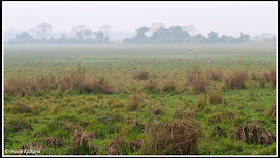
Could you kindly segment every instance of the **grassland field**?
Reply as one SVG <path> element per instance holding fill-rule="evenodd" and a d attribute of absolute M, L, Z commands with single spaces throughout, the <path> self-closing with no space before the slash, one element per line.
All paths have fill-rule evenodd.
<path fill-rule="evenodd" d="M 276 136 L 276 46 L 267 44 L 257 45 L 240 44 L 224 45 L 215 44 L 201 45 L 182 44 L 174 45 L 138 45 L 110 44 L 102 45 L 4 45 L 4 149 L 27 149 L 33 141 L 41 150 L 40 154 L 62 155 L 72 154 L 124 155 L 177 154 L 220 155 L 276 155 L 276 140 L 270 142 L 270 137 L 253 136 L 252 141 L 246 135 L 238 140 L 237 128 L 246 126 L 264 128 Z M 173 140 L 159 124 L 169 124 L 175 130 L 182 126 L 172 125 L 176 121 L 194 134 L 194 139 L 190 139 L 191 145 L 185 142 L 185 147 L 175 146 Z M 179 142 L 185 138 L 186 131 L 177 133 Z M 76 76 L 75 85 L 71 83 Z"/>

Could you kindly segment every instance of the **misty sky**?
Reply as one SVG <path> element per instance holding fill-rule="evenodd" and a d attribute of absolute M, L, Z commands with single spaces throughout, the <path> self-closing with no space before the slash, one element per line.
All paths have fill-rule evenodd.
<path fill-rule="evenodd" d="M 81 24 L 85 25 L 89 28 L 95 27 L 96 31 L 102 25 L 107 24 L 112 26 L 112 32 L 116 31 L 121 32 L 132 32 L 137 28 L 141 26 L 150 26 L 155 22 L 163 22 L 166 26 L 179 25 L 193 25 L 199 30 L 195 33 L 201 33 L 205 35 L 211 31 L 216 31 L 221 35 L 223 34 L 236 36 L 241 32 L 253 35 L 263 33 L 272 33 L 277 34 L 278 20 L 278 2 L 2 2 L 3 15 L 2 13 L 4 31 L 12 29 L 23 31 L 33 28 L 38 24 L 45 21 L 49 23 L 53 26 L 54 31 L 65 31 L 70 32 L 72 27 Z"/>

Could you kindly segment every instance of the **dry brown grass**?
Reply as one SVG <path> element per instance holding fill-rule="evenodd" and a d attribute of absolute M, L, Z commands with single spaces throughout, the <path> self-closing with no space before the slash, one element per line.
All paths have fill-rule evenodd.
<path fill-rule="evenodd" d="M 50 138 L 46 138 L 44 141 L 47 146 L 51 147 L 56 146 L 57 147 L 61 147 L 65 145 L 65 141 L 63 140 L 59 140 L 55 137 L 48 137 Z"/>
<path fill-rule="evenodd" d="M 97 153 L 97 147 L 93 145 L 92 144 L 91 142 L 94 138 L 94 132 L 88 133 L 88 134 L 86 133 L 82 130 L 75 130 L 73 134 L 72 141 L 71 139 L 71 144 L 67 152 L 67 154 L 74 155 L 82 155 L 87 154 L 96 155 Z"/>
<path fill-rule="evenodd" d="M 140 149 L 142 145 L 144 142 L 144 140 L 140 139 L 135 139 L 137 140 L 130 141 L 128 144 L 128 146 L 130 149 L 131 150 L 134 152 L 135 152 Z"/>
<path fill-rule="evenodd" d="M 60 76 L 46 75 L 39 75 L 34 79 L 16 77 L 14 76 L 5 78 L 4 87 L 4 91 L 5 95 L 9 94 L 12 95 L 25 96 L 26 94 L 30 94 L 39 91 L 44 91 L 44 92 L 52 90 L 59 90 L 63 91 L 70 90 L 83 90 L 87 92 L 94 92 L 110 94 L 114 93 L 115 91 L 111 85 L 103 78 L 99 79 L 94 79 L 88 76 L 86 78 L 86 74 L 84 69 L 79 65 L 78 65 L 76 69 L 73 69 L 69 72 L 65 74 Z"/>
<path fill-rule="evenodd" d="M 177 154 L 186 155 L 197 154 L 198 150 L 198 139 L 202 136 L 202 132 L 199 125 L 195 123 L 193 122 L 195 121 L 175 121 L 174 123 L 166 124 L 153 124 L 152 126 L 148 128 L 147 133 L 147 138 L 146 142 L 142 145 L 141 149 L 143 153 L 143 154 L 148 155 L 168 155 L 166 154 L 179 155 Z"/>
<path fill-rule="evenodd" d="M 204 70 L 206 77 L 208 80 L 221 81 L 222 81 L 223 77 L 223 71 L 219 69 L 208 68 Z"/>
<path fill-rule="evenodd" d="M 84 86 L 83 87 L 86 92 L 94 92 L 96 91 L 100 93 L 111 94 L 113 94 L 115 91 L 111 85 L 103 78 L 98 79 L 100 80 L 93 80 L 95 81 L 87 80 L 84 82 Z"/>
<path fill-rule="evenodd" d="M 149 72 L 145 70 L 140 70 L 142 71 L 138 71 L 133 74 L 133 77 L 134 79 L 145 80 L 149 79 L 150 73 Z"/>
<path fill-rule="evenodd" d="M 21 148 L 23 150 L 34 151 L 38 151 L 42 152 L 42 151 L 46 150 L 44 146 L 34 141 L 28 144 L 23 145 Z M 33 155 L 32 152 L 31 154 Z"/>
<path fill-rule="evenodd" d="M 231 72 L 230 70 L 224 80 L 225 85 L 226 83 L 227 88 L 232 89 L 241 89 L 246 88 L 245 81 L 247 80 L 248 76 L 247 71 L 241 70 L 237 71 L 239 70 L 232 70 Z"/>
<path fill-rule="evenodd" d="M 276 87 L 276 70 L 272 69 L 268 71 L 262 71 L 260 75 L 261 77 L 265 78 L 266 82 L 269 83 L 270 83 L 273 88 Z"/>
<path fill-rule="evenodd" d="M 125 144 L 124 140 L 122 136 L 120 136 L 116 138 L 110 145 L 110 147 L 106 148 L 105 151 L 106 155 L 123 155 L 123 153 L 122 148 L 123 148 Z"/>
<path fill-rule="evenodd" d="M 259 74 L 258 76 L 256 72 L 251 72 L 251 79 L 255 81 L 258 81 L 260 77 Z"/>
<path fill-rule="evenodd" d="M 187 72 L 187 76 L 188 78 L 186 84 L 187 85 L 191 85 L 193 89 L 193 92 L 196 93 L 201 93 L 206 92 L 206 87 L 207 89 L 208 82 L 207 78 L 205 74 L 205 71 L 197 70 L 191 70 L 193 71 L 188 70 Z"/>
<path fill-rule="evenodd" d="M 234 139 L 236 140 L 240 140 L 249 144 L 254 144 L 252 143 L 261 144 L 272 144 L 276 139 L 276 138 L 275 134 L 271 132 L 264 128 L 260 127 L 256 125 L 249 125 L 245 126 L 239 126 L 236 130 L 235 128 L 234 135 Z"/>

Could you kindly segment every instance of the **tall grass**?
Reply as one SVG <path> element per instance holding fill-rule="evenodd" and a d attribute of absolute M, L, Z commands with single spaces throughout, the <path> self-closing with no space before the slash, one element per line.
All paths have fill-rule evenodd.
<path fill-rule="evenodd" d="M 276 70 L 272 69 L 268 71 L 262 71 L 260 75 L 261 77 L 265 79 L 267 83 L 270 83 L 271 87 L 275 88 L 276 86 Z"/>
<path fill-rule="evenodd" d="M 142 70 L 140 71 L 138 71 L 133 74 L 134 79 L 145 80 L 149 79 L 149 77 L 150 73 L 148 71 Z"/>
<path fill-rule="evenodd" d="M 248 77 L 247 71 L 243 70 L 231 70 L 230 72 L 229 70 L 224 80 L 224 82 L 227 87 L 227 88 L 232 89 L 241 89 L 246 88 L 245 80 L 246 81 Z"/>
<path fill-rule="evenodd" d="M 86 72 L 85 70 L 79 63 L 76 68 L 72 68 L 72 70 L 66 74 L 61 76 L 47 75 L 39 75 L 34 79 L 15 77 L 6 77 L 4 84 L 4 92 L 6 96 L 8 94 L 13 95 L 24 96 L 27 94 L 31 94 L 40 91 L 45 91 L 43 92 L 54 90 L 66 91 L 67 90 L 76 90 L 88 92 L 95 92 L 102 93 L 111 94 L 115 92 L 112 86 L 103 78 L 99 79 L 95 79 L 88 76 L 86 78 Z"/>
<path fill-rule="evenodd" d="M 144 155 L 165 155 L 169 154 L 178 155 L 178 154 L 183 155 L 188 155 L 197 154 L 198 152 L 198 141 L 201 137 L 202 135 L 202 131 L 199 125 L 193 121 L 175 121 L 174 123 L 166 124 L 155 124 L 155 123 L 150 126 L 147 131 L 147 139 L 145 143 L 143 144 L 141 149 Z"/>
<path fill-rule="evenodd" d="M 189 85 L 191 85 L 193 87 L 193 91 L 196 93 L 206 92 L 206 88 L 208 84 L 208 82 L 207 78 L 205 74 L 205 71 L 202 71 L 198 65 L 197 63 L 196 65 L 194 65 L 192 70 L 187 70 L 187 80 L 186 84 Z"/>

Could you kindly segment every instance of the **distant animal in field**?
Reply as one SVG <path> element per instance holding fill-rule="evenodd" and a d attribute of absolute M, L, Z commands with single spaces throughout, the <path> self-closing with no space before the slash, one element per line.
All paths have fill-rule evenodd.
<path fill-rule="evenodd" d="M 237 59 L 237 63 L 241 63 L 243 60 L 241 57 L 238 61 Z"/>
<path fill-rule="evenodd" d="M 207 61 L 207 63 L 210 63 L 210 58 L 208 56 Z"/>
<path fill-rule="evenodd" d="M 28 50 L 23 50 L 22 53 L 26 53 L 27 51 Z"/>
<path fill-rule="evenodd" d="M 187 49 L 187 51 L 194 51 L 192 50 L 194 49 L 191 48 Z"/>

